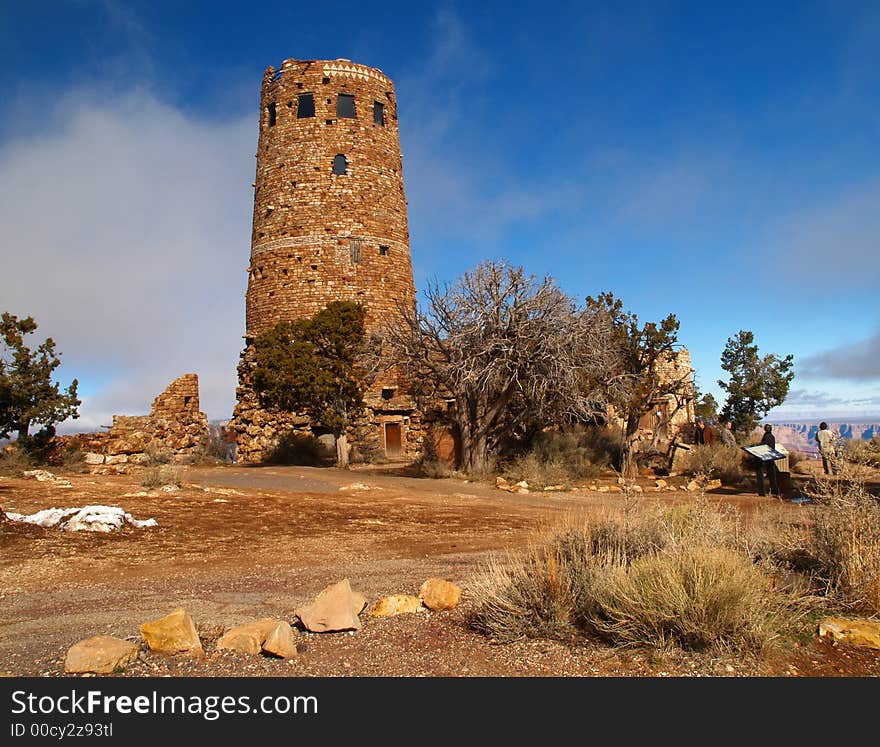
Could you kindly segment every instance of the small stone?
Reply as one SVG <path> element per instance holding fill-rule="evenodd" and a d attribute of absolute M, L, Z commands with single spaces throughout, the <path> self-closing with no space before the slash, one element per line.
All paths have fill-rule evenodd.
<path fill-rule="evenodd" d="M 365 597 L 352 591 L 349 580 L 345 579 L 327 587 L 319 593 L 309 605 L 296 610 L 296 614 L 306 629 L 312 632 L 333 632 L 354 629 L 360 629 L 362 625 L 358 615 L 365 605 L 366 601 Z"/>
<path fill-rule="evenodd" d="M 412 595 L 400 594 L 383 597 L 378 600 L 371 610 L 371 615 L 375 617 L 387 617 L 409 613 L 415 613 L 422 609 L 422 602 L 420 598 Z"/>
<path fill-rule="evenodd" d="M 440 578 L 430 578 L 424 582 L 420 588 L 419 596 L 425 606 L 432 611 L 438 611 L 452 609 L 459 604 L 461 597 L 461 588 L 450 581 Z"/>
<path fill-rule="evenodd" d="M 263 652 L 284 659 L 288 659 L 296 657 L 298 653 L 296 642 L 296 633 L 286 621 L 278 621 L 274 628 L 267 635 L 262 647 Z"/>

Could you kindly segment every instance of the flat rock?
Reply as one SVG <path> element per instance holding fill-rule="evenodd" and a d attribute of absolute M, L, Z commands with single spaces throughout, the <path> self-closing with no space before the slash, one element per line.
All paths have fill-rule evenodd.
<path fill-rule="evenodd" d="M 327 587 L 319 593 L 309 605 L 296 610 L 296 614 L 306 629 L 312 632 L 331 632 L 360 629 L 362 625 L 358 615 L 366 603 L 366 598 L 361 594 L 353 592 L 348 579 L 343 580 Z"/>
<path fill-rule="evenodd" d="M 297 657 L 296 633 L 286 621 L 278 621 L 276 626 L 269 632 L 262 647 L 263 652 L 275 656 L 286 659 Z"/>
<path fill-rule="evenodd" d="M 880 650 L 880 621 L 875 621 L 855 619 L 827 618 L 820 621 L 818 628 L 818 635 L 823 638 L 830 638 L 835 642 L 845 643 L 856 646 Z"/>
<path fill-rule="evenodd" d="M 201 642 L 192 619 L 188 613 L 182 608 L 178 608 L 163 618 L 142 624 L 140 628 L 142 635 L 150 650 L 160 653 L 168 654 L 185 653 L 198 656 L 203 656 L 204 652 Z"/>
<path fill-rule="evenodd" d="M 421 598 L 412 595 L 402 594 L 385 596 L 378 600 L 371 610 L 372 617 L 388 617 L 403 614 L 419 612 L 423 608 Z"/>
<path fill-rule="evenodd" d="M 452 582 L 441 578 L 429 578 L 420 586 L 419 596 L 425 606 L 432 611 L 448 610 L 457 606 L 461 598 L 461 588 Z"/>
<path fill-rule="evenodd" d="M 65 660 L 65 671 L 69 673 L 83 673 L 110 674 L 123 669 L 137 658 L 138 650 L 138 645 L 132 642 L 109 636 L 95 636 L 76 643 L 68 650 Z"/>

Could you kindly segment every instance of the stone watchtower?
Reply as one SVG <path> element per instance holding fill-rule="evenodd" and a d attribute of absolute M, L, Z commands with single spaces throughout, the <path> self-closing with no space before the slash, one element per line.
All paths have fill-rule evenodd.
<path fill-rule="evenodd" d="M 256 170 L 252 239 L 246 304 L 246 340 L 239 367 L 239 385 L 232 425 L 236 431 L 239 462 L 254 462 L 266 457 L 287 430 L 310 431 L 309 419 L 262 409 L 250 385 L 254 361 L 252 340 L 279 322 L 314 315 L 333 300 L 353 300 L 365 306 L 367 332 L 377 331 L 397 313 L 398 304 L 415 304 L 395 93 L 392 82 L 378 70 L 341 59 L 329 61 L 303 61 L 287 59 L 279 71 L 270 66 L 263 77 Z M 416 453 L 420 442 L 418 419 L 410 400 L 391 379 L 377 381 L 366 397 L 368 412 L 351 441 L 365 455 L 385 452 L 388 457 Z"/>

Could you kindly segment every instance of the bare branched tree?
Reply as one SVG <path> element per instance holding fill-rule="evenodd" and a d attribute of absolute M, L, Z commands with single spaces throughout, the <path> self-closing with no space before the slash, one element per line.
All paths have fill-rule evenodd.
<path fill-rule="evenodd" d="M 598 316 L 584 314 L 550 277 L 541 281 L 506 263 L 486 261 L 451 285 L 429 284 L 425 292 L 427 303 L 424 309 L 401 307 L 401 323 L 389 328 L 385 336 L 415 395 L 424 402 L 444 396 L 456 403 L 450 415 L 460 435 L 464 468 L 477 475 L 487 469 L 490 454 L 501 438 L 514 432 L 525 433 L 534 423 L 546 424 L 587 419 L 605 411 L 604 391 L 590 384 L 603 380 L 601 370 L 610 370 L 608 356 L 614 354 L 612 326 Z"/>

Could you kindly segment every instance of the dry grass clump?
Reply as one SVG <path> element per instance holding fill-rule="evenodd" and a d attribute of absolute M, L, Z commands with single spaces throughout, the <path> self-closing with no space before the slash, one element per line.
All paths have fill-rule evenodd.
<path fill-rule="evenodd" d="M 159 466 L 149 467 L 145 471 L 141 481 L 141 485 L 148 488 L 155 488 L 169 486 L 180 488 L 183 483 L 183 471 L 181 468 L 168 465 L 161 465 Z"/>
<path fill-rule="evenodd" d="M 470 620 L 473 627 L 501 641 L 524 637 L 571 637 L 579 635 L 598 637 L 617 645 L 678 646 L 691 649 L 712 647 L 756 651 L 776 635 L 793 609 L 793 597 L 780 589 L 774 579 L 743 550 L 738 513 L 703 502 L 593 518 L 555 530 L 523 555 L 494 560 L 475 584 L 474 594 L 479 603 Z"/>
<path fill-rule="evenodd" d="M 552 485 L 572 485 L 588 477 L 596 477 L 604 469 L 609 467 L 619 455 L 619 443 L 614 434 L 603 428 L 591 428 L 583 431 L 564 432 L 550 431 L 538 433 L 527 452 L 519 454 L 505 463 L 502 470 L 503 476 L 511 482 L 526 481 L 531 486 L 542 488 Z"/>
<path fill-rule="evenodd" d="M 669 551 L 638 558 L 628 565 L 610 568 L 594 587 L 596 613 L 590 621 L 596 632 L 615 644 L 677 646 L 687 649 L 704 649 L 715 645 L 735 650 L 758 651 L 776 634 L 780 616 L 785 606 L 778 597 L 773 581 L 743 554 L 726 548 L 697 545 L 689 547 L 679 546 Z"/>
<path fill-rule="evenodd" d="M 842 458 L 848 462 L 874 468 L 880 468 L 880 437 L 874 436 L 870 440 L 852 439 L 847 440 L 843 449 Z"/>
<path fill-rule="evenodd" d="M 21 476 L 22 471 L 34 469 L 37 461 L 23 449 L 16 444 L 11 444 L 0 448 L 0 475 L 9 476 Z"/>
<path fill-rule="evenodd" d="M 720 479 L 724 485 L 737 485 L 747 478 L 747 471 L 743 462 L 743 452 L 738 446 L 708 445 L 692 446 L 683 456 L 681 471 L 685 474 L 691 476 L 704 476 L 710 479 Z"/>
<path fill-rule="evenodd" d="M 810 494 L 815 503 L 813 524 L 811 528 L 807 550 L 815 565 L 814 576 L 824 587 L 825 594 L 853 610 L 870 615 L 880 614 L 880 499 L 868 492 L 863 481 L 848 474 L 845 469 L 840 481 L 818 481 Z"/>

